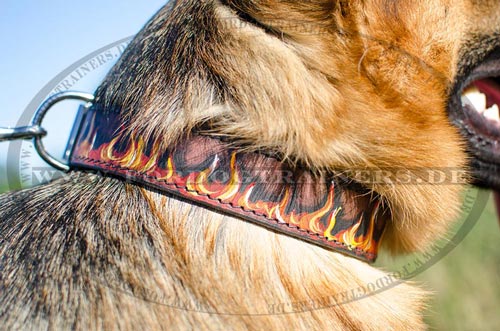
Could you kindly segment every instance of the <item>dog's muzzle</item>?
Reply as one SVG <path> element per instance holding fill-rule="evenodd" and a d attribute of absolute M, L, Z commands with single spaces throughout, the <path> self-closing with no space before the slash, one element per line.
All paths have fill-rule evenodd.
<path fill-rule="evenodd" d="M 458 78 L 452 93 L 449 108 L 450 119 L 460 130 L 467 142 L 467 146 L 474 183 L 476 185 L 500 191 L 500 121 L 499 117 L 500 95 L 500 47 L 489 53 L 484 59 L 477 64 L 466 66 L 462 73 Z"/>
<path fill-rule="evenodd" d="M 495 200 L 500 216 L 500 119 L 499 115 L 500 99 L 500 45 L 480 56 L 476 56 L 476 61 L 470 61 L 471 55 L 466 53 L 463 58 L 460 72 L 452 89 L 449 107 L 449 115 L 452 122 L 460 131 L 467 143 L 467 149 L 469 156 L 473 184 L 481 187 L 494 189 L 495 193 Z M 476 53 L 482 54 L 480 50 L 472 50 L 467 53 Z"/>

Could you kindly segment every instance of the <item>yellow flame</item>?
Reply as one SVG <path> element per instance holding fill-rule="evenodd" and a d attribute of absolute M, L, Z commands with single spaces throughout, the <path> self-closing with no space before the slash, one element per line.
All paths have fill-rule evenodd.
<path fill-rule="evenodd" d="M 114 147 L 119 140 L 121 138 L 117 137 L 113 139 L 112 139 L 105 149 L 104 147 L 101 151 L 101 158 L 105 160 L 114 161 L 118 161 L 122 158 L 116 157 L 113 154 Z"/>
<path fill-rule="evenodd" d="M 158 158 L 159 158 L 159 144 L 157 143 L 155 143 L 152 151 L 149 160 L 144 167 L 143 171 L 148 172 L 152 170 L 156 167 Z"/>
<path fill-rule="evenodd" d="M 329 225 L 327 229 L 325 230 L 324 235 L 329 241 L 332 241 L 336 239 L 336 238 L 333 234 L 332 236 L 332 231 L 336 225 L 337 217 L 339 213 L 342 209 L 343 208 L 339 207 L 335 209 L 335 210 L 332 214 L 329 221 Z"/>
<path fill-rule="evenodd" d="M 232 153 L 230 163 L 231 177 L 229 182 L 224 189 L 217 198 L 223 201 L 227 201 L 233 199 L 236 195 L 241 187 L 241 183 L 239 173 L 236 167 L 236 153 Z"/>
<path fill-rule="evenodd" d="M 353 249 L 358 247 L 359 246 L 357 241 L 356 240 L 355 236 L 358 229 L 363 219 L 362 215 L 358 222 L 343 234 L 342 238 L 344 243 L 348 246 L 349 249 Z"/>
<path fill-rule="evenodd" d="M 208 178 L 213 172 L 216 168 L 218 163 L 218 158 L 219 157 L 215 156 L 211 166 L 208 168 L 200 172 L 194 179 L 194 184 L 191 178 L 189 178 L 186 184 L 188 189 L 198 191 L 204 194 L 212 196 L 216 194 L 219 191 L 213 190 L 208 189 L 204 183 L 208 183 Z"/>
<path fill-rule="evenodd" d="M 378 213 L 380 206 L 380 201 L 377 201 L 373 211 L 371 215 L 370 216 L 370 221 L 368 230 L 365 239 L 361 242 L 360 242 L 358 247 L 363 248 L 361 249 L 366 249 L 370 248 L 373 244 L 373 236 L 375 228 L 375 220 L 378 214 Z"/>
<path fill-rule="evenodd" d="M 173 164 L 172 157 L 168 157 L 166 165 L 167 169 L 167 174 L 164 176 L 163 177 L 159 177 L 158 180 L 164 180 L 162 181 L 169 180 L 173 177 L 175 171 L 174 168 Z"/>
<path fill-rule="evenodd" d="M 289 218 L 289 222 L 291 223 L 288 223 L 294 225 L 299 226 L 300 224 L 300 218 L 297 218 L 297 214 L 296 216 L 295 213 L 292 213 Z"/>
<path fill-rule="evenodd" d="M 356 233 L 361 224 L 364 218 L 361 216 L 359 221 L 350 229 L 343 234 L 343 240 L 350 249 L 358 248 L 364 250 L 368 250 L 372 248 L 373 242 L 372 243 L 375 224 L 375 219 L 377 215 L 380 205 L 378 201 L 370 217 L 369 227 L 366 234 L 367 235 L 362 235 L 356 238 Z"/>
<path fill-rule="evenodd" d="M 285 215 L 285 210 L 288 204 L 291 196 L 291 188 L 288 188 L 285 192 L 285 194 L 279 205 L 274 208 L 271 210 L 269 211 L 275 214 L 278 207 L 279 210 L 281 215 L 285 218 L 288 218 Z M 289 223 L 289 220 L 287 219 L 285 223 Z"/>
<path fill-rule="evenodd" d="M 323 231 L 323 226 L 320 221 L 334 206 L 334 186 L 331 187 L 327 200 L 322 208 L 312 213 L 297 214 L 295 210 L 286 215 L 286 209 L 292 197 L 292 187 L 288 186 L 282 199 L 278 202 L 261 201 L 251 202 L 250 197 L 255 186 L 251 183 L 238 200 L 238 204 L 248 210 L 257 211 L 271 219 L 275 218 L 282 222 L 300 227 L 305 230 L 309 230 L 314 233 L 321 234 L 330 241 L 335 240 L 342 241 L 351 249 L 359 248 L 366 251 L 376 249 L 373 237 L 375 222 L 380 206 L 380 201 L 376 204 L 370 216 L 370 223 L 366 234 L 357 237 L 356 234 L 363 221 L 363 216 L 350 228 L 342 233 L 332 234 L 337 221 L 338 215 L 343 208 L 337 207 L 332 213 L 329 219 L 327 229 Z M 223 201 L 232 201 L 238 196 L 242 183 L 236 162 L 237 154 L 232 152 L 230 162 L 230 177 L 228 183 L 216 184 L 213 188 L 209 184 L 209 176 L 217 169 L 219 160 L 216 156 L 210 167 L 196 174 L 192 174 L 185 180 L 191 195 L 206 194 L 213 198 Z M 155 144 L 149 158 L 144 155 L 145 144 L 141 137 L 137 140 L 131 137 L 129 146 L 123 155 L 117 156 L 114 150 L 120 138 L 116 137 L 100 151 L 102 159 L 117 162 L 121 165 L 134 170 L 148 172 L 156 169 L 159 156 L 159 144 Z M 172 155 L 166 161 L 166 174 L 157 180 L 170 180 L 176 176 Z"/>
<path fill-rule="evenodd" d="M 142 137 L 137 140 L 132 136 L 129 140 L 129 145 L 124 155 L 118 156 L 115 155 L 115 148 L 121 137 L 117 137 L 111 140 L 110 143 L 101 150 L 101 158 L 105 160 L 112 161 L 119 163 L 121 166 L 129 168 L 133 170 L 144 172 L 148 172 L 152 170 L 157 166 L 157 162 L 159 158 L 159 144 L 155 144 L 148 160 L 144 165 L 144 163 L 147 158 L 144 154 L 144 150 L 146 146 Z"/>
<path fill-rule="evenodd" d="M 250 207 L 250 200 L 249 200 L 253 190 L 254 186 L 254 184 L 250 184 L 243 195 L 242 195 L 238 201 L 238 204 L 244 207 L 248 208 L 249 205 Z"/>
<path fill-rule="evenodd" d="M 212 166 L 200 172 L 196 177 L 190 176 L 187 181 L 186 185 L 190 191 L 198 192 L 203 194 L 210 195 L 211 198 L 226 201 L 230 201 L 235 198 L 238 193 L 241 186 L 241 182 L 239 172 L 236 166 L 236 153 L 232 153 L 230 164 L 230 178 L 228 183 L 223 185 L 223 189 L 211 189 L 206 186 L 208 182 L 208 178 L 217 165 L 218 160 L 216 157 Z"/>
<path fill-rule="evenodd" d="M 304 222 L 308 222 L 309 228 L 309 229 L 315 233 L 321 233 L 322 231 L 320 223 L 320 219 L 324 216 L 330 211 L 334 204 L 334 188 L 332 184 L 327 200 L 327 201 L 323 207 L 317 211 L 313 213 L 308 215 L 304 215 Z"/>
<path fill-rule="evenodd" d="M 245 209 L 264 212 L 268 218 L 277 218 L 280 222 L 298 226 L 305 225 L 304 229 L 308 229 L 314 233 L 323 234 L 322 226 L 320 222 L 321 218 L 330 211 L 334 204 L 334 190 L 332 189 L 324 206 L 319 210 L 311 214 L 299 215 L 298 216 L 294 210 L 290 214 L 286 214 L 286 208 L 290 201 L 292 194 L 292 187 L 288 187 L 283 197 L 279 203 L 267 202 L 259 201 L 254 203 L 250 201 L 250 196 L 255 186 L 251 185 L 242 196 L 237 203 L 245 208 Z M 335 224 L 336 220 L 335 218 L 340 210 L 340 207 L 333 213 L 329 223 L 329 228 L 323 233 L 328 234 L 328 237 L 333 238 L 331 232 Z"/>
<path fill-rule="evenodd" d="M 242 196 L 238 201 L 238 204 L 248 210 L 259 211 L 263 212 L 268 218 L 276 218 L 283 222 L 288 223 L 287 214 L 286 216 L 284 212 L 289 200 L 290 194 L 289 190 L 286 191 L 284 197 L 279 203 L 273 202 L 258 201 L 254 203 L 250 201 L 250 196 L 254 188 L 254 185 L 250 185 Z"/>

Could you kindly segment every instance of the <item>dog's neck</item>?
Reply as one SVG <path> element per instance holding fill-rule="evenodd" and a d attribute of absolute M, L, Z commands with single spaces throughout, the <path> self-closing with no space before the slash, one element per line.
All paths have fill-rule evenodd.
<path fill-rule="evenodd" d="M 87 169 L 98 171 L 158 190 L 162 193 L 178 197 L 189 203 L 203 206 L 308 242 L 371 262 L 375 259 L 386 221 L 380 198 L 344 178 L 315 174 L 305 169 L 282 162 L 276 157 L 253 152 L 238 152 L 225 142 L 213 137 L 195 134 L 184 136 L 176 145 L 164 150 L 159 143 L 152 141 L 145 143 L 141 136 L 124 130 L 125 120 L 116 112 L 105 112 L 98 105 L 87 111 L 71 160 L 73 169 Z"/>
<path fill-rule="evenodd" d="M 136 37 L 96 93 L 96 102 L 110 112 L 117 108 L 127 123 L 127 131 L 141 136 L 146 143 L 156 142 L 163 151 L 174 145 L 194 128 L 207 124 L 215 133 L 254 150 L 270 150 L 315 170 L 321 169 L 416 168 L 461 166 L 462 155 L 455 140 L 428 139 L 437 132 L 445 138 L 457 133 L 448 123 L 446 115 L 433 113 L 429 117 L 429 110 L 442 108 L 444 93 L 440 92 L 443 86 L 440 77 L 420 75 L 419 63 L 410 62 L 416 70 L 405 70 L 406 62 L 396 60 L 400 54 L 381 40 L 395 40 L 399 32 L 379 22 L 392 22 L 393 18 L 370 20 L 388 14 L 383 7 L 360 1 L 282 1 L 225 1 L 201 1 L 188 0 L 180 2 L 173 1 L 156 15 Z M 391 210 L 392 219 L 388 225 L 384 242 L 394 251 L 410 251 L 424 247 L 433 236 L 444 231 L 446 222 L 433 222 L 429 225 L 428 219 L 446 220 L 455 217 L 455 208 L 442 208 L 435 202 L 445 197 L 450 201 L 460 189 L 443 185 L 429 190 L 427 185 L 390 185 L 369 179 L 367 188 L 381 195 Z M 416 135 L 386 128 L 394 127 L 414 128 L 414 121 L 422 123 Z M 419 153 L 423 148 L 445 152 L 449 158 Z M 421 98 L 411 86 L 422 86 L 433 97 Z M 287 22 L 306 22 L 305 26 L 282 25 Z M 388 72 L 400 72 L 405 79 L 396 79 Z M 321 34 L 306 28 L 319 26 Z M 448 72 L 446 65 L 437 64 L 441 71 Z M 375 32 L 376 39 L 363 37 L 362 32 L 365 36 Z M 421 32 L 415 31 L 411 36 L 418 39 Z M 435 131 L 436 117 L 442 125 Z M 354 20 L 357 9 L 364 13 Z M 437 60 L 421 57 L 432 64 Z M 432 40 L 421 40 L 427 44 L 437 42 Z M 413 54 L 420 54 L 420 50 L 411 49 Z M 339 6 L 333 10 L 327 6 Z"/>
<path fill-rule="evenodd" d="M 311 167 L 329 167 L 333 161 L 326 160 L 325 143 L 333 133 L 329 131 L 337 108 L 344 106 L 344 102 L 331 82 L 336 79 L 326 69 L 327 58 L 333 56 L 323 44 L 331 42 L 328 33 L 317 34 L 306 29 L 318 27 L 312 17 L 296 20 L 305 26 L 287 26 L 277 10 L 266 12 L 266 2 L 260 2 L 258 6 L 229 1 L 227 6 L 212 6 L 210 1 L 188 1 L 182 6 L 165 7 L 132 42 L 120 61 L 97 91 L 96 100 L 109 109 L 121 109 L 129 120 L 131 131 L 139 131 L 147 138 L 162 137 L 166 147 L 180 136 L 200 124 L 208 121 L 216 124 L 218 134 L 229 136 L 257 149 L 272 149 L 291 159 L 305 163 Z M 308 11 L 294 9 L 298 16 Z M 296 113 L 307 113 L 307 116 L 296 117 Z M 282 4 L 284 14 L 289 6 Z M 325 19 L 324 27 L 330 26 L 329 21 Z M 182 21 L 186 17 L 191 17 L 190 21 Z M 205 38 L 192 38 L 201 35 Z"/>

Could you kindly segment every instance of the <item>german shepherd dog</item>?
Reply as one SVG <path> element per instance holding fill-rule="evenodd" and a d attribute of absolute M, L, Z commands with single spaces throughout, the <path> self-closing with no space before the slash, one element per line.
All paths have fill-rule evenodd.
<path fill-rule="evenodd" d="M 288 0 L 170 0 L 144 27 L 95 93 L 97 105 L 118 110 L 130 129 L 141 132 L 144 141 L 154 141 L 162 148 L 169 148 L 195 129 L 223 139 L 239 152 L 274 152 L 284 160 L 318 173 L 356 169 L 461 169 L 473 184 L 500 190 L 500 128 L 498 120 L 500 61 L 500 3 L 496 0 Z M 292 313 L 273 311 L 273 304 L 312 302 L 386 276 L 383 272 L 355 258 L 329 250 L 143 186 L 90 172 L 75 171 L 48 184 L 0 196 L 0 329 L 6 330 L 419 330 L 426 329 L 421 316 L 427 293 L 408 282 L 341 305 L 321 305 Z M 369 181 L 362 186 L 382 198 L 389 214 L 381 245 L 394 254 L 425 250 L 433 240 L 442 236 L 457 214 L 464 186 L 446 182 L 439 185 L 392 184 Z"/>

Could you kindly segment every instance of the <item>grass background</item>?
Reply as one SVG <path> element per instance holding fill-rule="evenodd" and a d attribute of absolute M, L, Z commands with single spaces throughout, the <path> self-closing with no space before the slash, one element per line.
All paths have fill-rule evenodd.
<path fill-rule="evenodd" d="M 442 258 L 433 266 L 411 279 L 422 287 L 433 293 L 431 299 L 428 303 L 429 307 L 426 312 L 426 320 L 430 330 L 485 331 L 500 331 L 500 228 L 491 194 L 489 200 L 484 210 L 472 229 L 462 241 L 447 255 Z M 408 261 L 412 261 L 414 257 L 406 257 L 393 260 L 386 256 L 382 256 L 376 264 L 390 270 L 397 270 Z M 459 231 L 464 219 L 468 215 L 462 215 L 462 220 L 457 221 L 449 232 L 453 235 Z M 444 239 L 441 244 L 445 243 Z"/>
<path fill-rule="evenodd" d="M 425 272 L 417 276 L 415 280 L 423 282 L 426 287 L 435 292 L 427 314 L 428 324 L 435 330 L 465 330 L 469 331 L 489 330 L 496 331 L 500 330 L 500 229 L 494 204 L 491 197 L 489 202 L 477 223 L 467 236 L 451 253 Z"/>
<path fill-rule="evenodd" d="M 491 198 L 481 216 L 472 230 L 462 242 L 450 253 L 430 268 L 417 276 L 412 280 L 434 293 L 426 313 L 426 320 L 431 330 L 500 331 L 500 230 L 494 205 Z M 377 264 L 382 265 L 387 269 L 395 268 L 401 263 L 401 259 L 395 261 L 383 256 Z M 5 178 L 0 178 L 0 192 L 6 192 L 7 186 Z M 457 222 L 456 229 L 461 225 Z"/>

